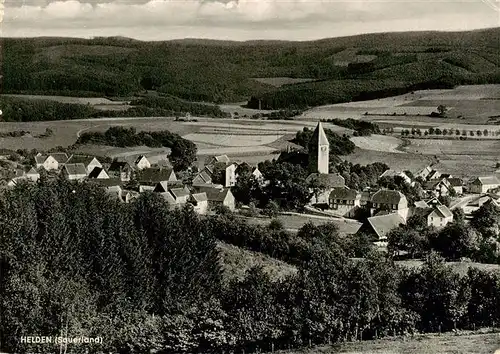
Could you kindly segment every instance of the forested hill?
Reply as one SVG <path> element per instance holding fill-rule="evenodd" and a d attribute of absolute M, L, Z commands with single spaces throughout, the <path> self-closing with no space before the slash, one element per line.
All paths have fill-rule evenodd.
<path fill-rule="evenodd" d="M 465 32 L 420 32 L 373 34 L 305 42 L 267 41 L 235 42 L 192 39 L 160 42 L 145 42 L 118 37 L 89 39 L 45 38 L 18 39 L 6 38 L 1 40 L 3 80 L 1 90 L 5 93 L 37 93 L 79 96 L 131 96 L 146 89 L 154 90 L 189 100 L 220 103 L 250 100 L 250 105 L 256 107 L 259 103 L 264 108 L 300 108 L 340 102 L 386 96 L 420 88 L 450 87 L 459 84 L 500 83 L 500 28 Z"/>

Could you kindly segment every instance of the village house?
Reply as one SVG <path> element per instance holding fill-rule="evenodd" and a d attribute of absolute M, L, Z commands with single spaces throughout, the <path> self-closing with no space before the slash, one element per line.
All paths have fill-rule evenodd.
<path fill-rule="evenodd" d="M 103 167 L 96 167 L 89 173 L 88 178 L 91 179 L 109 179 L 110 177 L 106 171 Z"/>
<path fill-rule="evenodd" d="M 371 201 L 371 215 L 375 215 L 378 211 L 383 210 L 388 211 L 399 214 L 402 218 L 406 220 L 409 210 L 408 206 L 408 202 L 405 195 L 398 191 L 381 189 L 372 195 Z"/>
<path fill-rule="evenodd" d="M 120 194 L 120 199 L 125 203 L 129 203 L 139 197 L 139 193 L 134 191 L 128 190 L 123 190 L 123 188 Z"/>
<path fill-rule="evenodd" d="M 489 192 L 490 190 L 498 188 L 500 186 L 500 182 L 496 176 L 489 176 L 485 177 L 478 177 L 472 180 L 469 184 L 469 192 L 472 193 L 478 194 L 485 193 Z"/>
<path fill-rule="evenodd" d="M 207 214 L 208 210 L 208 198 L 206 192 L 201 192 L 203 193 L 195 193 L 191 194 L 189 201 L 193 206 L 194 209 L 198 214 L 203 215 Z"/>
<path fill-rule="evenodd" d="M 68 160 L 67 154 L 63 153 L 54 153 L 49 155 L 45 155 L 37 154 L 35 157 L 36 169 L 43 168 L 48 171 L 53 170 L 57 170 L 65 164 Z"/>
<path fill-rule="evenodd" d="M 232 193 L 229 188 L 219 187 L 215 185 L 199 185 L 194 187 L 196 193 L 201 193 L 205 192 L 207 196 L 208 203 L 208 207 L 211 211 L 217 206 L 222 205 L 228 208 L 234 212 L 236 204 L 235 199 Z"/>
<path fill-rule="evenodd" d="M 40 178 L 40 174 L 35 168 L 31 168 L 26 174 L 27 179 L 32 180 L 30 181 L 37 182 Z"/>
<path fill-rule="evenodd" d="M 458 195 L 462 195 L 463 193 L 463 188 L 464 182 L 461 178 L 451 177 L 447 178 L 447 179 L 451 186 L 454 190 L 457 196 Z"/>
<path fill-rule="evenodd" d="M 359 193 L 355 190 L 344 187 L 340 187 L 336 188 L 333 188 L 329 196 L 329 207 L 333 213 L 339 216 L 346 217 L 353 217 L 358 209 L 361 207 L 361 193 Z"/>
<path fill-rule="evenodd" d="M 115 161 L 117 160 L 113 161 L 108 169 L 108 175 L 112 178 L 120 178 L 123 182 L 127 182 L 130 181 L 133 173 L 133 169 L 132 165 L 125 161 Z"/>
<path fill-rule="evenodd" d="M 453 221 L 453 214 L 447 206 L 443 205 L 437 205 L 427 209 L 423 209 L 423 215 L 426 217 L 428 226 L 433 226 L 437 228 L 440 228 L 445 226 L 449 223 Z"/>
<path fill-rule="evenodd" d="M 140 185 L 151 186 L 154 188 L 157 184 L 161 182 L 165 182 L 170 185 L 175 184 L 175 186 L 179 182 L 175 173 L 172 168 L 155 167 L 153 168 L 146 168 L 136 173 L 136 179 Z"/>
<path fill-rule="evenodd" d="M 82 163 L 78 163 L 74 164 L 65 164 L 63 167 L 62 172 L 65 177 L 69 180 L 82 180 L 86 178 L 87 176 L 87 171 L 84 164 Z"/>
<path fill-rule="evenodd" d="M 69 164 L 74 164 L 81 163 L 85 166 L 87 173 L 88 174 L 89 174 L 97 167 L 101 168 L 103 167 L 101 163 L 93 156 L 76 155 L 72 155 L 67 161 L 66 163 Z"/>
<path fill-rule="evenodd" d="M 148 169 L 146 168 L 151 168 L 151 164 L 149 160 L 144 155 L 140 155 L 135 161 L 134 164 L 136 169 L 137 168 L 139 170 Z"/>
<path fill-rule="evenodd" d="M 168 191 L 173 195 L 176 205 L 183 205 L 187 203 L 191 193 L 187 187 L 181 187 L 177 188 L 172 188 Z"/>
<path fill-rule="evenodd" d="M 392 213 L 388 214 L 369 217 L 363 224 L 358 231 L 358 233 L 363 233 L 371 237 L 373 241 L 383 241 L 387 240 L 387 236 L 391 230 L 400 226 L 401 225 L 406 223 L 405 219 L 400 215 L 396 213 Z"/>
<path fill-rule="evenodd" d="M 15 172 L 11 174 L 10 175 L 10 179 L 7 183 L 7 187 L 14 187 L 18 184 L 25 182 L 33 182 L 35 181 L 29 178 L 28 178 L 27 174 L 22 170 L 15 170 Z"/>
<path fill-rule="evenodd" d="M 415 179 L 420 178 L 427 180 L 428 177 L 431 173 L 433 171 L 431 166 L 429 165 L 420 170 L 415 173 L 414 174 Z"/>
<path fill-rule="evenodd" d="M 208 165 L 213 165 L 217 163 L 221 163 L 228 164 L 230 163 L 230 160 L 228 156 L 226 155 L 218 155 L 220 156 L 215 156 L 210 159 Z"/>
<path fill-rule="evenodd" d="M 494 203 L 495 205 L 499 205 L 500 203 L 500 197 L 492 194 L 482 194 L 484 195 L 479 195 L 476 197 L 468 201 L 469 202 L 461 207 L 466 217 L 467 218 L 471 218 L 472 214 L 479 209 L 484 205 L 487 203 Z"/>
<path fill-rule="evenodd" d="M 450 194 L 450 190 L 454 189 L 451 184 L 446 178 L 441 178 L 443 179 L 438 179 L 426 181 L 422 187 L 426 191 L 430 194 L 434 196 L 446 196 Z"/>
<path fill-rule="evenodd" d="M 212 184 L 212 178 L 209 172 L 205 169 L 204 169 L 196 175 L 193 179 L 193 185 L 204 184 Z"/>
<path fill-rule="evenodd" d="M 438 179 L 441 177 L 441 173 L 438 171 L 433 169 L 427 177 L 427 180 L 431 180 Z"/>

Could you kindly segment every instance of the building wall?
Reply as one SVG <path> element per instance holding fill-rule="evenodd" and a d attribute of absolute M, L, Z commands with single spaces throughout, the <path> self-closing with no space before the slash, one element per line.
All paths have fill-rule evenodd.
<path fill-rule="evenodd" d="M 236 183 L 236 167 L 233 163 L 226 168 L 225 177 L 225 187 L 231 187 L 235 185 Z"/>
<path fill-rule="evenodd" d="M 230 193 L 227 194 L 225 201 L 224 199 L 223 205 L 227 206 L 231 211 L 234 211 L 235 209 L 235 204 L 236 204 L 234 196 Z"/>
<path fill-rule="evenodd" d="M 497 188 L 499 186 L 496 184 L 485 184 L 481 185 L 471 184 L 470 187 L 470 192 L 473 193 L 479 194 L 488 192 L 491 189 Z"/>
<path fill-rule="evenodd" d="M 85 174 L 74 174 L 70 175 L 66 174 L 66 178 L 69 180 L 81 180 L 83 179 L 88 176 Z"/>
<path fill-rule="evenodd" d="M 317 173 L 328 174 L 329 172 L 329 147 L 326 145 L 320 145 L 318 149 L 318 160 L 317 165 L 318 169 Z"/>
<path fill-rule="evenodd" d="M 197 204 L 194 208 L 194 209 L 198 214 L 203 215 L 207 214 L 208 208 L 208 201 L 203 201 L 201 202 L 197 202 Z"/>
<path fill-rule="evenodd" d="M 311 204 L 329 204 L 329 197 L 333 189 L 327 189 L 323 191 L 320 191 L 317 195 L 317 197 L 314 193 L 310 201 Z M 313 192 L 312 189 L 311 192 Z"/>
<path fill-rule="evenodd" d="M 146 159 L 148 158 L 143 158 L 136 164 L 137 168 L 141 170 L 146 168 L 150 168 L 151 166 L 150 162 Z"/>
<path fill-rule="evenodd" d="M 428 225 L 429 226 L 433 226 L 437 228 L 446 226 L 450 221 L 451 223 L 453 219 L 452 217 L 446 218 L 445 218 L 434 216 L 432 214 L 430 215 L 429 216 L 427 221 Z"/>
<path fill-rule="evenodd" d="M 97 167 L 102 168 L 102 164 L 96 159 L 94 158 L 89 164 L 87 167 L 87 172 L 88 174 L 93 171 L 95 167 Z"/>
<path fill-rule="evenodd" d="M 57 170 L 59 167 L 59 163 L 53 157 L 49 156 L 45 161 L 43 164 L 44 169 L 48 171 L 51 170 Z"/>
<path fill-rule="evenodd" d="M 455 190 L 456 194 L 460 195 L 463 194 L 463 187 L 461 186 L 456 186 L 452 188 Z"/>
<path fill-rule="evenodd" d="M 360 208 L 359 201 L 358 199 L 357 201 L 351 201 L 355 204 L 336 204 L 334 203 L 330 204 L 330 208 L 329 210 L 336 215 L 344 217 L 353 217 L 358 209 Z"/>

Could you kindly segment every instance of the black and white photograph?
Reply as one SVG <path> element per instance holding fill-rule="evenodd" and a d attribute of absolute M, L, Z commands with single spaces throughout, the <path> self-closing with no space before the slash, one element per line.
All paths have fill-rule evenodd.
<path fill-rule="evenodd" d="M 1 0 L 0 13 L 0 354 L 335 354 L 500 354 L 500 0 Z"/>

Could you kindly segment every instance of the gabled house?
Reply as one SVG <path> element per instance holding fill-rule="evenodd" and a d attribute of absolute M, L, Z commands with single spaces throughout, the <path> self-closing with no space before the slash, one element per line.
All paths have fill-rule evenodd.
<path fill-rule="evenodd" d="M 194 210 L 199 214 L 201 215 L 205 215 L 207 213 L 208 209 L 208 198 L 206 192 L 201 192 L 203 193 L 195 193 L 191 194 L 189 201 L 193 206 Z"/>
<path fill-rule="evenodd" d="M 427 177 L 427 180 L 431 180 L 438 179 L 441 177 L 441 173 L 438 171 L 433 169 Z"/>
<path fill-rule="evenodd" d="M 409 209 L 408 208 L 408 202 L 405 196 L 401 192 L 393 190 L 388 190 L 382 189 L 373 194 L 371 201 L 371 215 L 373 215 L 377 212 L 381 210 L 391 211 L 392 213 L 396 213 L 405 219 L 407 218 Z"/>
<path fill-rule="evenodd" d="M 212 184 L 212 179 L 210 173 L 206 170 L 204 169 L 196 175 L 193 179 L 193 185 L 204 184 Z"/>
<path fill-rule="evenodd" d="M 427 219 L 427 226 L 433 226 L 438 228 L 446 226 L 449 223 L 453 221 L 453 213 L 449 209 L 449 208 L 444 205 L 437 205 L 432 208 L 426 210 L 425 215 Z"/>
<path fill-rule="evenodd" d="M 134 191 L 128 190 L 122 190 L 121 193 L 121 200 L 125 203 L 129 203 L 135 199 L 136 199 L 139 197 L 139 193 Z"/>
<path fill-rule="evenodd" d="M 106 171 L 103 167 L 96 167 L 89 173 L 88 178 L 93 179 L 109 179 L 110 177 Z"/>
<path fill-rule="evenodd" d="M 146 168 L 142 170 L 137 172 L 136 176 L 136 180 L 142 185 L 155 186 L 160 182 L 174 183 L 178 182 L 177 176 L 172 168 L 165 168 L 158 167 L 154 168 Z"/>
<path fill-rule="evenodd" d="M 419 178 L 419 177 L 425 180 L 426 180 L 429 175 L 430 175 L 432 171 L 432 167 L 430 165 L 425 167 L 421 170 L 417 171 L 414 175 L 415 178 Z"/>
<path fill-rule="evenodd" d="M 447 178 L 447 179 L 450 184 L 450 185 L 454 190 L 457 195 L 462 195 L 463 193 L 463 188 L 464 182 L 461 178 L 451 177 L 449 178 Z"/>
<path fill-rule="evenodd" d="M 132 166 L 128 162 L 124 161 L 115 161 L 117 160 L 113 161 L 108 169 L 108 175 L 112 178 L 119 178 L 123 181 L 130 181 L 134 170 Z"/>
<path fill-rule="evenodd" d="M 480 194 L 482 193 L 486 193 L 491 190 L 494 189 L 498 188 L 500 186 L 500 182 L 496 176 L 488 176 L 486 177 L 478 177 L 472 180 L 469 184 L 469 191 L 472 193 Z"/>
<path fill-rule="evenodd" d="M 89 174 L 97 167 L 101 168 L 103 167 L 101 163 L 93 156 L 77 155 L 73 155 L 68 159 L 67 164 L 75 164 L 80 163 L 84 164 L 85 167 L 87 171 L 87 174 Z"/>
<path fill-rule="evenodd" d="M 360 206 L 361 194 L 355 190 L 344 187 L 340 187 L 336 188 L 333 188 L 329 196 L 329 208 L 336 214 L 340 216 L 347 217 L 353 217 Z"/>
<path fill-rule="evenodd" d="M 53 170 L 57 170 L 65 164 L 68 160 L 67 154 L 63 153 L 54 153 L 49 155 L 43 155 L 39 154 L 35 156 L 36 169 L 44 167 L 43 168 L 48 171 Z"/>
<path fill-rule="evenodd" d="M 395 177 L 401 177 L 407 184 L 411 184 L 412 182 L 411 178 L 404 172 L 402 171 L 398 171 L 390 169 L 382 173 L 379 177 L 379 179 L 386 177 L 394 178 Z"/>
<path fill-rule="evenodd" d="M 78 163 L 74 164 L 65 164 L 63 167 L 62 172 L 65 177 L 69 180 L 81 180 L 86 178 L 87 176 L 87 171 L 84 164 L 82 163 Z"/>
<path fill-rule="evenodd" d="M 220 156 L 215 156 L 210 160 L 208 164 L 211 165 L 218 163 L 230 164 L 230 160 L 228 156 L 226 155 L 218 155 Z"/>
<path fill-rule="evenodd" d="M 158 193 L 164 193 L 168 192 L 169 188 L 168 183 L 167 181 L 161 181 L 163 182 L 158 182 L 158 184 L 154 187 L 153 192 Z"/>
<path fill-rule="evenodd" d="M 35 182 L 39 180 L 40 178 L 40 174 L 35 168 L 31 168 L 26 174 L 26 178 L 30 180 Z"/>
<path fill-rule="evenodd" d="M 134 164 L 136 169 L 137 168 L 139 170 L 148 169 L 146 168 L 151 168 L 151 164 L 149 160 L 144 155 L 140 155 L 135 161 Z"/>
<path fill-rule="evenodd" d="M 187 203 L 190 195 L 191 194 L 188 188 L 187 187 L 183 187 L 181 188 L 172 188 L 168 191 L 171 193 L 175 200 L 176 204 L 181 205 L 183 205 Z"/>
<path fill-rule="evenodd" d="M 234 212 L 235 208 L 235 199 L 229 188 L 220 187 L 220 188 L 213 185 L 209 186 L 204 186 L 198 185 L 200 186 L 194 186 L 197 193 L 201 193 L 205 192 L 207 196 L 208 204 L 209 209 L 212 209 L 219 205 L 222 205 L 227 207 Z"/>
<path fill-rule="evenodd" d="M 426 181 L 422 187 L 425 190 L 432 195 L 437 196 L 444 196 L 448 195 L 453 188 L 449 181 L 445 178 L 441 178 L 443 179 L 436 179 L 428 181 Z"/>
<path fill-rule="evenodd" d="M 338 188 L 345 188 L 345 179 L 339 174 L 334 173 L 328 174 L 316 173 L 312 173 L 306 178 L 306 182 L 309 187 L 310 192 L 313 193 L 310 203 L 313 204 L 329 204 L 330 196 L 333 189 Z"/>
<path fill-rule="evenodd" d="M 387 236 L 391 230 L 400 226 L 401 225 L 406 223 L 405 219 L 400 215 L 396 213 L 392 213 L 388 214 L 369 217 L 357 232 L 368 234 L 367 235 L 371 236 L 374 241 L 382 241 L 387 240 Z"/>
<path fill-rule="evenodd" d="M 233 187 L 236 183 L 236 173 L 237 165 L 234 163 L 227 163 L 221 158 L 219 162 L 205 166 L 201 172 L 193 179 L 193 184 L 211 184 L 215 180 L 222 179 L 220 182 L 226 187 Z M 216 177 L 216 170 L 222 171 L 220 170 L 223 169 L 222 176 L 217 173 L 218 177 Z"/>

